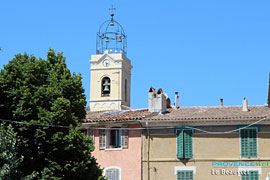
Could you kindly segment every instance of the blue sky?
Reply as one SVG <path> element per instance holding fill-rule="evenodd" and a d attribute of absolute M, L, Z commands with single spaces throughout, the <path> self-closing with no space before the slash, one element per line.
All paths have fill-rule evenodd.
<path fill-rule="evenodd" d="M 109 8 L 113 3 L 116 8 L 115 19 L 122 24 L 128 36 L 128 56 L 132 62 L 133 68 L 132 72 L 131 107 L 136 108 L 147 107 L 148 90 L 151 85 L 157 89 L 161 87 L 174 101 L 174 92 L 178 90 L 180 98 L 180 106 L 212 106 L 219 105 L 220 96 L 224 98 L 224 105 L 242 105 L 242 99 L 245 95 L 251 105 L 261 105 L 266 103 L 270 68 L 270 0 L 264 0 L 257 1 L 251 0 L 194 0 L 190 1 L 176 0 L 138 0 L 134 1 L 120 0 L 32 0 L 9 0 L 0 2 L 0 45 L 3 49 L 0 53 L 0 68 L 15 56 L 14 54 L 26 52 L 45 59 L 49 47 L 62 52 L 67 58 L 67 64 L 72 72 L 81 73 L 83 77 L 83 84 L 88 101 L 89 97 L 90 66 L 89 62 L 90 56 L 95 53 L 96 34 L 101 23 L 110 18 Z"/>

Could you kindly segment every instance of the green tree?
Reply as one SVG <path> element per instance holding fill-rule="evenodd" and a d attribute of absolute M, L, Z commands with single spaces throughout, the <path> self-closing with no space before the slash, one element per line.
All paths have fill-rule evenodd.
<path fill-rule="evenodd" d="M 1 123 L 0 126 L 0 180 L 10 180 L 10 179 L 14 180 L 18 179 L 19 180 L 23 179 L 24 180 L 29 180 L 33 179 L 34 176 L 35 178 L 36 173 L 34 172 L 28 176 L 24 176 L 24 173 L 19 170 L 18 168 L 20 164 L 21 164 L 23 160 L 23 156 L 18 156 L 17 140 L 16 135 L 11 125 L 7 126 L 6 127 L 5 123 Z"/>
<path fill-rule="evenodd" d="M 18 154 L 24 157 L 23 161 L 20 165 L 20 170 L 27 175 L 33 172 L 38 172 L 38 179 L 90 179 L 94 180 L 102 177 L 102 171 L 97 164 L 95 159 L 90 155 L 94 148 L 90 138 L 82 134 L 78 128 L 81 124 L 81 120 L 85 117 L 85 108 L 86 102 L 80 74 L 76 75 L 75 73 L 71 74 L 69 69 L 66 67 L 65 58 L 62 53 L 56 53 L 51 49 L 49 49 L 46 60 L 33 56 L 17 54 L 14 59 L 9 62 L 0 73 L 0 118 L 23 122 L 28 122 L 36 124 L 43 124 L 64 126 L 68 126 L 71 128 L 66 128 L 18 124 L 14 127 L 20 139 L 19 150 Z"/>

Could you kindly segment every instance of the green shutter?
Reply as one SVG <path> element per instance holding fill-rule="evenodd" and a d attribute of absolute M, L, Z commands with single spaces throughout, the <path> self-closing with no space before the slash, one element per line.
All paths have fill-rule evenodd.
<path fill-rule="evenodd" d="M 190 130 L 185 130 L 184 133 L 184 155 L 185 159 L 191 159 L 193 155 L 192 136 L 192 131 Z"/>
<path fill-rule="evenodd" d="M 241 180 L 249 180 L 248 174 L 242 174 L 241 176 Z"/>
<path fill-rule="evenodd" d="M 184 154 L 183 139 L 183 130 L 179 130 L 178 132 L 177 130 L 177 158 L 180 159 L 184 158 Z"/>
<path fill-rule="evenodd" d="M 249 180 L 259 180 L 259 176 L 258 171 L 250 171 L 249 174 L 250 177 Z"/>
<path fill-rule="evenodd" d="M 249 149 L 250 147 L 249 152 L 249 157 L 257 157 L 257 130 L 255 129 L 250 129 L 249 132 Z"/>
<path fill-rule="evenodd" d="M 177 171 L 177 180 L 193 180 L 193 171 Z"/>
<path fill-rule="evenodd" d="M 240 134 L 241 138 L 241 157 L 248 158 L 257 157 L 257 129 L 243 129 L 245 130 L 241 130 Z"/>
<path fill-rule="evenodd" d="M 248 157 L 248 131 L 246 130 L 241 130 L 241 135 L 240 133 L 241 139 L 241 157 Z"/>
<path fill-rule="evenodd" d="M 258 171 L 249 171 L 245 174 L 242 174 L 241 180 L 259 180 L 259 176 Z"/>
<path fill-rule="evenodd" d="M 183 171 L 177 171 L 177 180 L 183 180 L 184 179 L 184 175 Z"/>

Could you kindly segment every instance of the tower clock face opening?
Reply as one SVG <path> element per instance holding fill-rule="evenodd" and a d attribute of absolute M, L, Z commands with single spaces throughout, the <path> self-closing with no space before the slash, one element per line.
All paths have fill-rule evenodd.
<path fill-rule="evenodd" d="M 110 61 L 106 59 L 106 60 L 103 61 L 103 65 L 104 67 L 108 67 L 110 65 Z"/>

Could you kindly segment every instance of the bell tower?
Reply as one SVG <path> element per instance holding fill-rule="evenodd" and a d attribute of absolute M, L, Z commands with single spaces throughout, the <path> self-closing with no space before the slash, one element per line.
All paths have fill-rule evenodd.
<path fill-rule="evenodd" d="M 131 76 L 131 71 L 132 67 L 131 62 L 126 56 L 127 52 L 127 36 L 123 28 L 114 18 L 114 14 L 112 11 L 110 19 L 102 23 L 97 34 L 96 47 L 96 54 L 91 56 L 90 65 L 91 74 L 90 85 L 90 111 L 121 110 L 126 106 L 130 107 L 130 98 Z M 113 7 L 111 10 L 114 11 Z"/>

